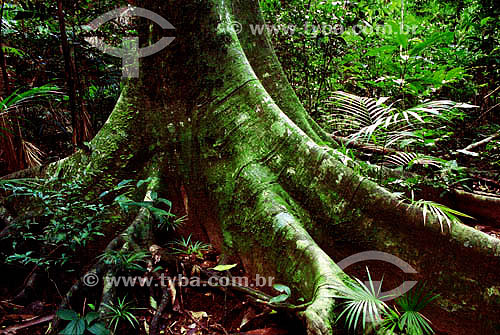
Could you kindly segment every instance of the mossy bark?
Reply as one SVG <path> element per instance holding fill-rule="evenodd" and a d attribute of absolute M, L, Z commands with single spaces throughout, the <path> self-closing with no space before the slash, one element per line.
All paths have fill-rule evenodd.
<path fill-rule="evenodd" d="M 253 37 L 247 25 L 263 23 L 256 0 L 171 1 L 167 3 L 152 0 L 140 4 L 168 19 L 177 29 L 175 42 L 163 51 L 142 61 L 140 78 L 127 81 L 115 109 L 103 128 L 91 143 L 90 153 L 82 151 L 62 161 L 41 169 L 36 172 L 72 177 L 84 175 L 97 189 L 112 181 L 149 175 L 152 169 L 161 175 L 176 175 L 193 195 L 203 189 L 217 214 L 219 227 L 207 221 L 206 229 L 213 241 L 222 241 L 225 251 L 239 254 L 247 269 L 263 276 L 273 275 L 293 289 L 295 294 L 313 302 L 300 315 L 304 320 L 309 334 L 333 334 L 336 302 L 331 296 L 335 287 L 351 279 L 334 263 L 342 254 L 337 247 L 342 239 L 348 239 L 360 251 L 375 249 L 392 253 L 415 266 L 423 279 L 432 277 L 439 292 L 451 301 L 459 300 L 469 307 L 481 305 L 477 313 L 498 311 L 500 303 L 490 293 L 500 278 L 498 272 L 490 273 L 485 281 L 480 276 L 499 266 L 500 241 L 460 224 L 441 232 L 438 220 L 431 216 L 424 227 L 422 211 L 399 203 L 394 195 L 343 164 L 331 141 L 305 111 L 287 81 L 265 34 Z M 231 28 L 233 19 L 243 24 L 243 32 L 238 36 Z M 427 238 L 440 242 L 435 247 L 421 242 Z M 477 266 L 469 267 L 470 262 L 485 262 L 485 271 Z M 435 261 L 448 252 L 442 263 Z"/>

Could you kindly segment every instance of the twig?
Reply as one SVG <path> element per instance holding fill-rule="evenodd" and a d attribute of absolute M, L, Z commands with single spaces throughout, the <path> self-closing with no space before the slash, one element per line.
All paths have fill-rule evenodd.
<path fill-rule="evenodd" d="M 37 318 L 36 318 L 27 322 L 23 323 L 19 325 L 12 326 L 0 332 L 2 334 L 8 335 L 9 334 L 16 334 L 16 332 L 22 329 L 37 325 L 43 323 L 53 320 L 52 319 L 56 316 L 53 314 L 48 316 Z"/>
<path fill-rule="evenodd" d="M 498 87 L 489 93 L 483 98 L 486 99 L 493 94 L 500 90 L 500 86 Z"/>

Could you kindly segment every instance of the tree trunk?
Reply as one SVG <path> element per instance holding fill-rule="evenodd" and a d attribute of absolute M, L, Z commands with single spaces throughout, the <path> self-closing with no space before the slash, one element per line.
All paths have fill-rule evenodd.
<path fill-rule="evenodd" d="M 72 139 L 75 149 L 80 146 L 83 142 L 81 134 L 82 130 L 81 125 L 79 120 L 81 116 L 78 111 L 76 90 L 74 76 L 72 69 L 72 62 L 70 48 L 66 31 L 63 3 L 62 0 L 57 0 L 57 12 L 61 38 L 61 47 L 64 60 L 64 65 L 67 89 L 68 91 L 69 101 L 72 123 L 73 132 Z"/>
<path fill-rule="evenodd" d="M 105 187 L 102 176 L 116 180 L 147 175 L 153 171 L 181 181 L 188 193 L 191 221 L 198 213 L 213 244 L 240 257 L 247 270 L 265 276 L 273 275 L 292 288 L 294 295 L 312 302 L 299 316 L 304 320 L 308 334 L 334 334 L 337 301 L 330 297 L 336 292 L 335 287 L 350 279 L 335 262 L 354 253 L 369 250 L 385 251 L 403 259 L 418 271 L 417 280 L 425 280 L 442 295 L 440 304 L 456 311 L 458 317 L 472 314 L 490 327 L 499 327 L 499 322 L 490 316 L 500 313 L 499 272 L 500 241 L 459 223 L 442 232 L 437 218 L 429 216 L 424 227 L 422 211 L 400 203 L 397 197 L 342 163 L 343 155 L 333 148 L 334 144 L 318 125 L 309 117 L 288 83 L 266 35 L 252 35 L 249 26 L 263 23 L 257 0 L 178 1 L 150 1 L 139 4 L 168 19 L 176 28 L 176 41 L 155 56 L 141 59 L 140 78 L 128 80 L 110 118 L 92 141 L 90 153 L 81 151 L 62 161 L 37 170 L 36 175 L 82 176 L 81 171 L 93 171 L 85 176 L 96 188 Z M 232 21 L 239 21 L 244 29 L 238 36 L 232 28 Z M 207 219 L 206 213 L 213 211 L 216 220 Z"/>
<path fill-rule="evenodd" d="M 0 97 L 4 98 L 10 96 L 10 88 L 5 54 L 3 48 L 3 33 L 2 29 L 4 5 L 5 5 L 4 0 L 1 2 L 0 15 L 0 66 L 2 73 L 2 84 L 0 90 Z"/>

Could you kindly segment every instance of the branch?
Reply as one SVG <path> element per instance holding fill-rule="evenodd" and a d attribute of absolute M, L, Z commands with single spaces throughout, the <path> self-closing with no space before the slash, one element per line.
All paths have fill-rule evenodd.
<path fill-rule="evenodd" d="M 489 137 L 475 143 L 471 144 L 470 145 L 463 149 L 457 150 L 457 152 L 467 155 L 475 157 L 479 157 L 479 154 L 471 151 L 472 150 L 495 139 L 499 137 L 500 137 L 500 131 L 498 131 L 498 132 Z"/>

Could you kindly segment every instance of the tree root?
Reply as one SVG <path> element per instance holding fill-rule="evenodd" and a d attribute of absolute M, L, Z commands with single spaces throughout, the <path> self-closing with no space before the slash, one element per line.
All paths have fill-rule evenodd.
<path fill-rule="evenodd" d="M 279 194 L 287 194 L 279 185 L 266 182 L 273 179 L 268 170 L 259 165 L 253 164 L 243 170 L 232 200 L 238 199 L 238 203 L 234 203 L 228 208 L 239 208 L 238 213 L 227 213 L 223 215 L 223 225 L 227 244 L 238 252 L 246 268 L 257 274 L 273 274 L 292 288 L 297 295 L 311 301 L 303 310 L 297 313 L 303 319 L 309 334 L 332 334 L 335 314 L 334 310 L 335 302 L 331 297 L 334 291 L 333 287 L 344 285 L 343 280 L 350 280 L 334 262 L 317 246 L 295 214 L 297 208 L 289 203 L 292 199 L 285 199 Z M 226 208 L 225 202 L 229 200 L 222 195 L 218 200 L 222 208 Z"/>
<path fill-rule="evenodd" d="M 220 104 L 211 104 L 196 123 L 203 131 L 200 135 L 200 151 L 208 157 L 201 169 L 218 211 L 225 244 L 240 255 L 247 269 L 254 273 L 276 274 L 302 297 L 313 302 L 301 314 L 309 334 L 332 334 L 336 303 L 331 297 L 333 290 L 324 287 L 337 287 L 349 279 L 318 246 L 306 229 L 333 254 L 338 254 L 328 241 L 332 231 L 349 232 L 354 240 L 357 234 L 361 240 L 368 240 L 375 250 L 384 250 L 420 266 L 423 274 L 436 277 L 438 270 L 420 264 L 429 262 L 428 256 L 415 249 L 410 232 L 440 241 L 435 247 L 448 246 L 454 252 L 469 260 L 482 259 L 497 265 L 500 252 L 500 241 L 458 222 L 442 232 L 439 218 L 428 214 L 425 221 L 422 209 L 404 204 L 396 196 L 344 165 L 331 148 L 317 144 L 314 135 L 308 136 L 275 102 L 260 82 L 250 80 L 256 76 L 245 59 L 250 46 L 241 46 L 238 42 L 240 37 L 233 36 L 233 47 L 229 48 L 224 70 L 229 78 L 235 78 L 234 87 L 240 87 L 239 83 L 248 82 L 240 91 Z M 455 268 L 453 263 L 443 265 L 443 272 L 464 274 L 459 284 L 466 286 L 469 279 L 478 280 L 477 274 L 472 271 Z M 226 128 L 235 129 L 230 138 L 226 138 L 220 156 L 210 155 L 214 138 L 223 138 Z M 231 120 L 254 120 L 257 113 L 260 124 L 249 122 L 243 124 Z M 470 302 L 477 297 L 460 294 L 460 298 Z M 438 287 L 447 294 L 454 291 L 443 284 Z M 479 293 L 483 288 L 475 284 L 469 287 Z M 484 298 L 483 303 L 491 307 L 495 304 Z M 494 285 L 495 280 L 490 280 L 487 285 Z M 433 255 L 442 251 L 433 250 Z M 373 169 L 380 175 L 380 169 Z"/>
<path fill-rule="evenodd" d="M 479 154 L 471 151 L 473 150 L 480 146 L 490 142 L 495 139 L 499 137 L 500 137 L 500 131 L 484 139 L 469 145 L 463 149 L 457 151 L 459 152 L 466 155 L 477 157 L 479 156 Z"/>
<path fill-rule="evenodd" d="M 484 195 L 463 191 L 464 190 L 454 189 L 450 197 L 457 209 L 466 213 L 469 213 L 475 217 L 486 219 L 485 224 L 495 227 L 500 227 L 500 197 L 497 197 L 489 195 Z"/>
<path fill-rule="evenodd" d="M 150 330 L 150 335 L 158 335 L 160 332 L 159 325 L 159 321 L 163 312 L 168 304 L 170 295 L 167 287 L 163 287 L 162 290 L 162 295 L 160 303 L 151 321 Z"/>

